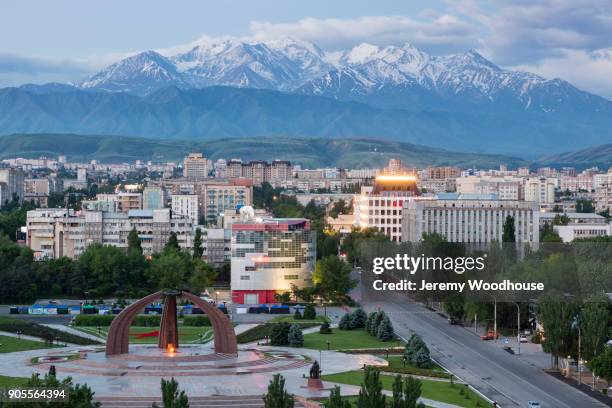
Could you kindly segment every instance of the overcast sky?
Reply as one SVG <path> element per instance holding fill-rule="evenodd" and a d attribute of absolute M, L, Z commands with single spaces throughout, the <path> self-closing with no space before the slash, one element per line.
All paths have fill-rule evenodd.
<path fill-rule="evenodd" d="M 325 0 L 243 0 L 223 1 L 201 0 L 160 1 L 152 0 L 20 0 L 3 3 L 0 15 L 0 86 L 57 81 L 76 81 L 124 56 L 147 49 L 169 49 L 192 42 L 203 36 L 214 37 L 230 36 L 260 40 L 290 36 L 314 42 L 324 49 L 341 49 L 365 42 L 382 45 L 401 44 L 407 41 L 433 54 L 441 55 L 475 49 L 502 67 L 527 70 L 549 78 L 560 77 L 583 89 L 612 98 L 612 0 L 422 0 Z"/>

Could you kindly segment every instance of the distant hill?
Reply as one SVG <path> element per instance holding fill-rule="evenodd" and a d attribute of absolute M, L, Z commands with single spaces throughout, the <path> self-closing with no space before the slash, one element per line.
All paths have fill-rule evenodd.
<path fill-rule="evenodd" d="M 94 159 L 104 162 L 131 162 L 137 159 L 161 161 L 180 161 L 189 151 L 202 152 L 208 157 L 214 160 L 221 158 L 227 159 L 238 158 L 245 160 L 260 159 L 265 160 L 284 159 L 309 167 L 334 166 L 348 168 L 359 168 L 380 167 L 386 164 L 390 158 L 401 158 L 407 166 L 424 167 L 428 165 L 455 165 L 463 167 L 497 168 L 501 163 L 513 167 L 527 164 L 523 159 L 509 156 L 455 152 L 442 149 L 402 142 L 365 139 L 288 138 L 284 137 L 224 139 L 210 140 L 164 140 L 129 137 L 103 136 L 88 136 L 73 134 L 15 134 L 0 137 L 0 158 L 17 157 L 30 157 L 67 155 L 70 160 L 90 160 Z"/>
<path fill-rule="evenodd" d="M 537 160 L 537 163 L 541 165 L 554 166 L 571 166 L 579 168 L 583 168 L 596 166 L 604 170 L 612 167 L 612 144 L 606 144 L 576 151 L 546 156 Z"/>

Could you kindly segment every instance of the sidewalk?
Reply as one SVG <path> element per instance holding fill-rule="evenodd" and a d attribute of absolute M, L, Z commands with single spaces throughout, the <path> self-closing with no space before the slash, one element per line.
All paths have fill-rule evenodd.
<path fill-rule="evenodd" d="M 73 328 L 65 325 L 57 324 L 42 324 L 45 326 L 61 331 L 81 337 L 96 341 L 103 343 L 106 342 L 105 338 L 99 337 Z"/>

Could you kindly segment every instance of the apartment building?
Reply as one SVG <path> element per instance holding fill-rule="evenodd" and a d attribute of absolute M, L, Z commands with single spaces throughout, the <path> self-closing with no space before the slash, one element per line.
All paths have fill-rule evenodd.
<path fill-rule="evenodd" d="M 523 199 L 523 179 L 511 176 L 490 176 L 484 175 L 480 176 L 472 175 L 456 178 L 456 192 L 462 194 L 496 194 L 500 200 L 519 200 Z"/>
<path fill-rule="evenodd" d="M 24 183 L 25 177 L 24 172 L 20 169 L 7 167 L 9 168 L 0 168 L 0 205 L 12 200 L 13 196 L 16 196 L 21 203 L 24 198 Z"/>
<path fill-rule="evenodd" d="M 525 201 L 531 201 L 542 205 L 547 204 L 551 204 L 555 202 L 555 194 L 556 180 L 548 177 L 533 177 L 525 179 L 524 196 Z"/>
<path fill-rule="evenodd" d="M 184 158 L 183 165 L 183 177 L 194 180 L 201 180 L 207 178 L 210 169 L 208 164 L 208 160 L 200 153 L 191 153 Z"/>
<path fill-rule="evenodd" d="M 190 218 L 194 224 L 198 224 L 200 209 L 199 200 L 199 196 L 195 194 L 177 194 L 171 196 L 171 206 L 173 213 L 181 215 Z"/>
<path fill-rule="evenodd" d="M 160 209 L 165 207 L 166 199 L 166 195 L 165 191 L 162 187 L 158 187 L 146 186 L 143 191 L 143 209 Z"/>

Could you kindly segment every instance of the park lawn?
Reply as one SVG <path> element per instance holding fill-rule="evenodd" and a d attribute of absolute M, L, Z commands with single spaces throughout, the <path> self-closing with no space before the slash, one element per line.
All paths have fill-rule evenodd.
<path fill-rule="evenodd" d="M 213 333 L 211 327 L 200 327 L 186 326 L 178 325 L 179 337 L 179 342 L 184 344 L 189 343 L 205 343 L 213 339 Z M 131 326 L 129 330 L 129 340 L 131 344 L 156 344 L 158 341 L 158 335 L 152 335 L 160 330 L 158 328 L 152 327 Z M 89 334 L 98 335 L 98 329 L 93 327 L 74 327 Z M 102 327 L 99 333 L 102 337 L 106 338 L 109 328 L 107 327 Z M 151 333 L 151 336 L 138 338 L 139 334 Z M 201 334 L 204 334 L 203 341 L 201 341 Z"/>
<path fill-rule="evenodd" d="M 445 381 L 421 380 L 421 397 L 456 405 L 467 408 L 476 408 L 477 401 L 480 407 L 485 407 L 491 405 L 472 391 L 468 389 L 462 384 L 456 384 L 452 388 L 450 382 Z M 321 376 L 323 380 L 333 382 L 351 385 L 360 386 L 363 380 L 364 375 L 363 371 L 351 371 L 340 373 Z M 385 390 L 392 391 L 392 386 L 395 376 L 381 374 L 380 379 Z M 459 394 L 462 387 L 470 399 L 466 399 L 464 395 Z"/>
<path fill-rule="evenodd" d="M 334 329 L 332 334 L 309 333 L 304 335 L 304 348 L 323 350 L 327 350 L 327 341 L 330 341 L 330 350 L 368 349 L 372 348 L 383 349 L 398 346 L 398 341 L 393 341 L 383 342 L 370 335 L 363 329 L 357 330 L 344 330 Z M 400 346 L 403 344 L 400 342 Z"/>
<path fill-rule="evenodd" d="M 317 323 L 321 324 L 325 322 L 330 322 L 329 317 L 323 316 L 318 316 L 314 319 L 300 319 L 296 320 L 293 315 L 285 315 L 281 316 L 277 316 L 270 320 L 270 322 L 275 323 L 283 322 L 294 323 Z"/>
<path fill-rule="evenodd" d="M 0 375 L 0 388 L 7 388 L 23 386 L 26 384 L 29 379 L 30 378 L 22 377 L 14 377 L 4 376 Z"/>
<path fill-rule="evenodd" d="M 4 336 L 0 335 L 0 353 L 7 353 L 21 351 L 40 349 L 51 348 L 54 346 L 48 345 L 41 341 L 37 341 L 22 339 L 17 338 L 9 336 Z"/>

